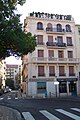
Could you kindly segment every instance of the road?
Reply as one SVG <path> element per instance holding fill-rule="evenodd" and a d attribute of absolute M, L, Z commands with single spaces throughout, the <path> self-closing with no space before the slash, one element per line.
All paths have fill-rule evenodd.
<path fill-rule="evenodd" d="M 4 96 L 3 99 L 0 97 L 0 104 L 7 106 L 8 106 L 17 110 L 18 110 L 25 119 L 23 120 L 80 120 L 80 99 L 72 99 L 75 97 L 69 98 L 61 98 L 45 99 L 47 98 L 43 99 L 34 99 L 22 98 L 18 98 L 17 99 L 16 94 L 12 94 L 11 92 L 11 94 Z"/>

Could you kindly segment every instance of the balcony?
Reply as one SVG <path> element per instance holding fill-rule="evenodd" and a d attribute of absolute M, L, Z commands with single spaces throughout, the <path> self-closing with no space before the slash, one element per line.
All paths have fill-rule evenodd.
<path fill-rule="evenodd" d="M 46 31 L 46 33 L 50 34 L 48 33 L 52 34 L 56 34 L 54 33 L 61 34 L 65 34 L 65 29 L 60 28 L 62 29 L 52 28 L 48 28 L 47 26 Z"/>
<path fill-rule="evenodd" d="M 69 73 L 69 76 L 75 76 L 75 73 Z"/>
<path fill-rule="evenodd" d="M 72 42 L 71 44 L 67 44 L 67 46 L 73 46 Z"/>
<path fill-rule="evenodd" d="M 38 73 L 38 77 L 45 77 L 45 73 Z"/>
<path fill-rule="evenodd" d="M 55 73 L 49 73 L 49 76 L 55 76 Z"/>
<path fill-rule="evenodd" d="M 37 30 L 44 30 L 41 26 L 40 28 L 38 27 L 37 27 Z"/>
<path fill-rule="evenodd" d="M 45 45 L 45 43 L 43 42 L 38 42 L 37 45 Z"/>
<path fill-rule="evenodd" d="M 59 47 L 63 48 L 61 47 L 65 48 L 66 47 L 66 43 L 62 43 L 54 42 L 49 42 L 49 41 L 45 44 L 49 47 L 53 47 L 54 48 Z"/>
<path fill-rule="evenodd" d="M 31 61 L 33 62 L 31 63 L 55 63 L 53 64 L 57 63 L 55 64 L 62 63 L 60 64 L 64 63 L 69 64 L 67 63 L 71 64 L 69 63 L 78 64 L 80 63 L 80 59 L 78 58 L 62 58 L 48 57 L 33 57 Z"/>
<path fill-rule="evenodd" d="M 66 73 L 59 73 L 59 76 L 66 76 Z"/>

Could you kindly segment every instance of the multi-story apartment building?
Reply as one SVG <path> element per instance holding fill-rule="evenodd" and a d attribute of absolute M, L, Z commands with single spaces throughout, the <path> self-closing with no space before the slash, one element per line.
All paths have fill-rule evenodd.
<path fill-rule="evenodd" d="M 80 25 L 76 24 L 78 25 L 75 25 L 75 32 L 76 36 L 75 41 L 76 39 L 76 45 L 77 57 L 80 59 Z M 79 86 L 80 86 L 80 61 L 79 62 Z M 80 87 L 79 87 L 79 91 L 80 91 Z"/>
<path fill-rule="evenodd" d="M 14 81 L 14 84 L 16 88 L 17 83 L 20 81 L 21 81 L 21 69 L 21 65 L 14 65 L 6 64 L 6 79 L 10 79 Z M 19 79 L 20 79 L 20 80 L 19 80 Z"/>
<path fill-rule="evenodd" d="M 41 12 L 36 13 L 32 12 L 24 21 L 24 31 L 27 32 L 31 32 L 34 36 L 34 33 L 37 37 L 37 46 L 35 49 L 35 51 L 30 54 L 30 52 L 27 56 L 27 62 L 26 62 L 28 70 L 28 75 L 26 81 L 27 79 L 28 87 L 28 95 L 35 96 L 45 96 L 43 95 L 52 96 L 57 96 L 68 95 L 79 94 L 78 87 L 78 80 L 79 74 L 78 76 L 79 70 L 79 60 L 77 57 L 76 50 L 75 29 L 75 24 L 74 20 L 71 15 L 60 15 L 56 14 L 40 13 Z"/>
<path fill-rule="evenodd" d="M 0 89 L 3 89 L 5 85 L 5 81 L 6 77 L 5 78 L 6 70 L 6 64 L 5 60 L 1 60 L 3 61 L 0 61 Z"/>

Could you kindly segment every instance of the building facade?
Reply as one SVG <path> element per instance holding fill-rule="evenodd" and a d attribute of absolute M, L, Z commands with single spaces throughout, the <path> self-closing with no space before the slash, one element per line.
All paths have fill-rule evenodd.
<path fill-rule="evenodd" d="M 16 88 L 18 84 L 19 86 L 19 82 L 21 82 L 21 65 L 14 65 L 6 64 L 6 79 L 10 79 L 14 81 L 14 85 Z"/>
<path fill-rule="evenodd" d="M 30 52 L 27 56 L 27 63 L 28 75 L 26 81 L 28 85 L 28 89 L 27 91 L 29 96 L 39 96 L 44 97 L 42 96 L 52 97 L 63 96 L 68 95 L 66 96 L 72 95 L 76 95 L 80 94 L 78 89 L 78 85 L 79 79 L 78 81 L 79 73 L 79 59 L 76 53 L 76 49 L 75 30 L 75 23 L 73 18 L 69 15 L 60 15 L 56 14 L 40 13 L 41 12 L 36 13 L 32 12 L 24 21 L 24 31 L 27 32 L 31 32 L 34 36 L 34 33 L 37 37 L 37 46 L 35 49 L 35 51 L 30 54 Z"/>
<path fill-rule="evenodd" d="M 80 60 L 80 25 L 75 25 L 75 29 L 76 39 L 75 37 L 76 41 L 76 46 L 77 56 Z M 79 74 L 78 72 L 79 76 L 79 92 L 80 90 L 80 61 L 79 64 Z"/>
<path fill-rule="evenodd" d="M 6 71 L 6 64 L 5 60 L 1 60 L 3 61 L 0 61 L 0 89 L 3 89 L 5 85 L 6 75 L 5 77 Z"/>

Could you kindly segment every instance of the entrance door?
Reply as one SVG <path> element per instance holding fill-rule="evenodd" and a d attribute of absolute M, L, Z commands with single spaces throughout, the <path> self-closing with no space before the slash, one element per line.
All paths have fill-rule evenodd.
<path fill-rule="evenodd" d="M 77 95 L 77 89 L 76 82 L 74 81 L 72 82 L 70 82 L 69 85 L 69 91 L 71 94 L 72 95 Z"/>

